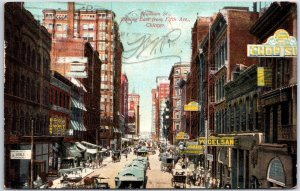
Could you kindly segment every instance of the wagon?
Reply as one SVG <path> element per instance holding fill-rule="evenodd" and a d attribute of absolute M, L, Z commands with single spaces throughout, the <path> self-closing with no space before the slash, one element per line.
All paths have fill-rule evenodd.
<path fill-rule="evenodd" d="M 171 171 L 173 167 L 173 163 L 174 159 L 171 157 L 167 156 L 163 156 L 161 159 L 161 171 L 170 172 L 171 172 Z"/>
<path fill-rule="evenodd" d="M 147 180 L 147 176 L 145 176 L 145 174 L 142 168 L 131 166 L 132 167 L 127 167 L 122 170 L 115 178 L 115 182 L 117 190 L 118 189 L 142 189 L 146 188 Z"/>
<path fill-rule="evenodd" d="M 172 186 L 175 188 L 179 187 L 182 188 L 186 188 L 186 183 L 187 177 L 185 171 L 181 170 L 178 170 L 174 169 L 172 174 L 173 176 L 171 180 Z"/>

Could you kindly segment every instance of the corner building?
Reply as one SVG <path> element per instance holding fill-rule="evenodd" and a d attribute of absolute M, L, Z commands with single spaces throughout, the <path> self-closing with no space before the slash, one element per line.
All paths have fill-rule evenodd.
<path fill-rule="evenodd" d="M 113 11 L 102 9 L 91 10 L 81 9 L 75 9 L 75 2 L 68 2 L 68 10 L 60 10 L 48 9 L 43 11 L 44 15 L 43 24 L 52 35 L 53 38 L 66 38 L 71 35 L 75 39 L 79 38 L 89 42 L 93 48 L 99 53 L 99 57 L 102 62 L 101 71 L 101 79 L 100 90 L 101 98 L 99 97 L 100 101 L 101 117 L 101 129 L 109 132 L 101 133 L 101 140 L 100 144 L 104 146 L 110 146 L 110 142 L 114 140 L 114 129 L 119 127 L 115 124 L 118 119 L 114 119 L 118 111 L 113 111 L 117 104 L 114 104 L 114 80 L 121 78 L 120 72 L 114 73 L 115 69 L 120 66 L 120 64 L 114 65 L 119 59 L 114 57 L 121 57 L 115 52 L 120 50 L 119 45 L 115 44 L 116 37 L 114 38 L 118 32 L 118 27 L 116 27 L 115 16 Z M 122 70 L 119 67 L 118 72 Z"/>

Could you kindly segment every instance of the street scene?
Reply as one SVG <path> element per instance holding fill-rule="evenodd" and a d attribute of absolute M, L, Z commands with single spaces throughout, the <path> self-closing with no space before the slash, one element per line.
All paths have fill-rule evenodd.
<path fill-rule="evenodd" d="M 203 1 L 193 2 L 111 2 L 107 1 L 83 2 L 4 2 L 4 46 L 3 73 L 4 95 L 4 129 L 3 133 L 4 147 L 4 189 L 168 189 L 272 189 L 296 188 L 297 180 L 297 4 L 293 2 L 242 2 L 232 1 L 208 3 Z"/>

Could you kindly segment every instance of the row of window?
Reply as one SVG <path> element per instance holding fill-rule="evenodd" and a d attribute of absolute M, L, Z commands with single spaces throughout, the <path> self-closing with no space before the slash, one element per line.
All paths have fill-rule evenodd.
<path fill-rule="evenodd" d="M 49 99 L 48 91 L 48 87 L 47 86 L 41 87 L 40 82 L 29 77 L 25 77 L 25 75 L 20 75 L 17 71 L 12 75 L 10 72 L 9 68 L 7 68 L 5 78 L 6 76 L 5 85 L 5 93 L 9 94 L 28 100 L 46 105 L 50 104 L 49 103 L 48 99 Z M 41 100 L 39 99 L 43 98 L 42 99 L 42 103 Z M 42 97 L 41 96 L 41 91 L 42 93 Z"/>
<path fill-rule="evenodd" d="M 19 115 L 15 109 L 10 116 L 7 109 L 6 108 L 5 117 L 5 124 L 7 132 L 10 132 L 10 134 L 15 135 L 29 136 L 32 134 L 31 129 L 33 129 L 33 134 L 36 135 L 49 135 L 48 126 L 49 128 L 49 117 L 47 116 L 38 114 L 34 116 L 31 116 L 27 113 L 26 115 L 22 110 L 20 114 Z"/>
<path fill-rule="evenodd" d="M 247 99 L 247 100 L 234 105 L 220 111 L 216 112 L 215 116 L 216 122 L 216 133 L 229 133 L 243 131 L 253 131 L 253 130 L 258 128 L 258 115 L 256 106 L 257 102 L 257 100 L 255 96 L 252 100 Z"/>
<path fill-rule="evenodd" d="M 272 87 L 275 89 L 284 86 L 288 85 L 289 81 L 291 77 L 292 58 L 261 58 L 261 66 L 272 68 Z"/>
<path fill-rule="evenodd" d="M 227 40 L 225 40 L 220 46 L 218 50 L 216 51 L 215 56 L 215 66 L 218 70 L 219 69 L 225 64 L 225 60 L 227 60 Z"/>
<path fill-rule="evenodd" d="M 222 76 L 221 78 L 216 81 L 216 86 L 215 84 L 216 92 L 216 100 L 219 101 L 223 100 L 225 96 L 225 91 L 224 86 L 226 82 L 225 76 Z"/>
<path fill-rule="evenodd" d="M 10 37 L 10 35 L 7 35 L 7 39 L 6 40 L 7 44 L 6 53 L 9 53 L 10 55 L 14 55 L 14 59 L 15 58 L 22 61 L 22 63 L 36 71 L 40 72 L 44 71 L 42 72 L 46 75 L 50 73 L 48 73 L 50 62 L 48 56 L 49 55 L 44 55 L 42 54 L 34 48 L 33 49 L 31 43 L 26 42 L 14 37 Z"/>
<path fill-rule="evenodd" d="M 51 89 L 50 92 L 50 103 L 51 105 L 55 105 L 68 109 L 70 109 L 70 95 L 57 89 Z"/>

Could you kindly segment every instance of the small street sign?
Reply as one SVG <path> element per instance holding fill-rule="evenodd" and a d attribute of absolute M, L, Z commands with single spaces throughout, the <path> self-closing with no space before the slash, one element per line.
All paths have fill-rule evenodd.
<path fill-rule="evenodd" d="M 213 161 L 213 155 L 211 154 L 207 154 L 207 160 L 209 161 Z"/>
<path fill-rule="evenodd" d="M 12 159 L 31 159 L 31 150 L 11 150 L 10 157 Z"/>

